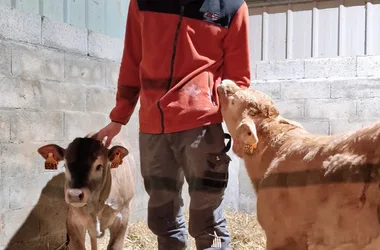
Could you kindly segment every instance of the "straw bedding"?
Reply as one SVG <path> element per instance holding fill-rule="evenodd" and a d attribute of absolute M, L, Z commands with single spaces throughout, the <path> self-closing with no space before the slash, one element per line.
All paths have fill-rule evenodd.
<path fill-rule="evenodd" d="M 225 211 L 225 215 L 228 221 L 228 225 L 232 240 L 231 241 L 231 250 L 265 250 L 265 235 L 257 221 L 255 214 L 251 214 L 232 211 Z M 156 237 L 149 230 L 145 222 L 138 222 L 129 224 L 127 236 L 125 240 L 125 250 L 152 250 L 157 249 Z M 106 249 L 106 244 L 107 244 L 109 235 L 108 230 L 104 237 L 98 241 L 99 249 L 101 250 Z M 195 250 L 194 240 L 190 237 L 190 249 Z M 88 243 L 87 249 L 91 249 Z M 188 221 L 188 217 L 186 214 L 186 218 Z"/>

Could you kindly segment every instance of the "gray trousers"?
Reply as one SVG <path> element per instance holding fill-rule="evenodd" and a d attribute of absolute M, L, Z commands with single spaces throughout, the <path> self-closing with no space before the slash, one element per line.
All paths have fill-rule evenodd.
<path fill-rule="evenodd" d="M 230 146 L 230 142 L 225 146 L 225 135 L 221 124 L 217 124 L 180 132 L 168 134 L 148 134 L 140 133 L 139 142 L 140 146 L 141 170 L 145 188 L 149 195 L 148 208 L 148 227 L 158 237 L 158 250 L 180 250 L 187 249 L 188 243 L 188 238 L 185 220 L 183 214 L 183 200 L 181 194 L 185 176 L 189 186 L 190 203 L 189 220 L 189 234 L 196 239 L 197 250 L 214 249 L 230 249 L 230 238 L 225 217 L 223 215 L 221 206 L 228 180 L 228 170 L 230 159 L 226 153 Z M 222 248 L 213 248 L 214 232 L 221 238 Z"/>

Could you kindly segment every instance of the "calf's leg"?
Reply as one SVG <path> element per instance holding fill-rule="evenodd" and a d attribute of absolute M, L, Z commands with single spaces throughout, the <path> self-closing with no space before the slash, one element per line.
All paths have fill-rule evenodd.
<path fill-rule="evenodd" d="M 114 222 L 109 229 L 110 231 L 110 238 L 107 250 L 121 250 L 123 249 L 124 241 L 127 229 L 129 217 L 129 209 L 127 208 L 120 213 L 121 216 L 117 216 Z"/>

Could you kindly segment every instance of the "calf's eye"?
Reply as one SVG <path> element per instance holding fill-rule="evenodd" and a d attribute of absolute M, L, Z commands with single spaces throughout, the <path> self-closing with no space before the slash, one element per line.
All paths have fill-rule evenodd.
<path fill-rule="evenodd" d="M 96 171 L 100 171 L 102 169 L 102 165 L 99 164 L 96 168 Z"/>

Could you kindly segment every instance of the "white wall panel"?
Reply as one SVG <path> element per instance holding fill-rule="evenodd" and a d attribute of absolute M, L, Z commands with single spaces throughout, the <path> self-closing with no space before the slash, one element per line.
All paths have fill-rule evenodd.
<path fill-rule="evenodd" d="M 267 44 L 264 44 L 266 50 L 267 50 L 266 54 L 268 55 L 268 60 L 282 60 L 286 58 L 286 43 L 287 21 L 287 17 L 286 13 L 287 9 L 287 5 L 283 5 L 279 6 L 273 6 L 267 7 L 268 18 L 268 23 L 266 26 L 266 30 L 264 31 L 267 35 Z"/>
<path fill-rule="evenodd" d="M 365 3 L 360 0 L 346 0 L 340 9 L 341 11 L 340 15 L 341 25 L 341 43 L 340 56 L 347 56 L 364 55 L 365 49 L 365 35 L 366 25 L 365 27 L 366 14 Z"/>
<path fill-rule="evenodd" d="M 303 4 L 292 4 L 288 13 L 292 15 L 292 22 L 288 23 L 288 31 L 291 31 L 291 35 L 288 42 L 290 46 L 292 54 L 288 53 L 288 58 L 298 59 L 303 58 L 310 58 L 312 55 L 312 17 L 313 13 L 312 9 L 313 7 L 313 3 L 307 3 Z"/>
<path fill-rule="evenodd" d="M 87 5 L 88 15 L 88 27 L 89 29 L 97 32 L 102 32 L 102 34 L 105 30 L 105 18 L 106 20 L 105 1 L 107 0 L 98 0 L 96 1 L 88 1 L 88 7 Z"/>
<path fill-rule="evenodd" d="M 374 1 L 367 3 L 367 20 L 366 25 L 367 23 L 366 30 L 366 54 L 370 55 L 379 54 L 380 54 L 380 0 L 376 0 L 378 1 Z"/>
<path fill-rule="evenodd" d="M 320 2 L 316 4 L 316 10 L 317 33 L 318 33 L 314 46 L 316 46 L 317 50 L 315 57 L 334 57 L 338 55 L 338 47 L 339 42 L 338 38 L 339 30 L 339 5 L 337 1 L 331 1 L 327 2 Z"/>
<path fill-rule="evenodd" d="M 314 57 L 327 57 L 380 54 L 380 0 L 359 0 L 305 1 L 305 3 L 296 3 L 300 0 L 294 0 L 287 4 L 278 5 L 265 3 L 257 4 L 255 8 L 250 8 L 250 29 L 251 55 L 253 62 L 264 60 L 298 59 Z M 124 38 L 126 16 L 130 0 L 62 0 L 58 1 L 46 0 L 0 0 L 0 6 L 10 6 L 25 11 L 46 16 L 54 20 L 66 22 L 78 27 L 87 28 L 91 30 L 122 39 Z"/>
<path fill-rule="evenodd" d="M 12 0 L 12 4 L 15 8 L 32 13 L 37 14 L 39 13 L 39 0 Z"/>
<path fill-rule="evenodd" d="M 262 30 L 263 22 L 263 8 L 259 8 L 255 9 L 251 9 L 250 12 L 249 23 L 250 21 L 249 30 L 250 49 L 251 61 L 251 76 L 253 79 L 256 73 L 255 71 L 256 67 L 255 62 L 261 61 L 262 59 L 262 50 L 263 32 L 262 34 L 263 28 Z"/>
<path fill-rule="evenodd" d="M 12 4 L 12 0 L 0 0 L 0 6 L 11 6 Z"/>
<path fill-rule="evenodd" d="M 65 1 L 61 0 L 59 1 L 45 0 L 40 0 L 40 4 L 39 9 L 40 7 L 40 12 L 45 16 L 46 16 L 51 19 L 60 22 L 64 22 L 65 20 L 65 6 L 64 8 Z"/>
<path fill-rule="evenodd" d="M 0 8 L 3 6 L 9 6 L 17 9 L 23 11 L 44 16 L 56 21 L 68 23 L 74 26 L 82 28 L 86 28 L 93 31 L 100 32 L 113 37 L 124 39 L 125 27 L 128 9 L 130 0 L 0 0 Z"/>
<path fill-rule="evenodd" d="M 274 5 L 258 6 L 250 8 L 250 25 L 251 57 L 253 62 L 272 60 L 316 58 L 344 56 L 369 55 L 380 55 L 380 0 L 375 0 L 368 2 L 364 0 L 335 0 L 333 1 L 307 1 L 304 3 L 292 3 L 284 5 Z M 258 50 L 261 45 L 261 51 Z"/>

